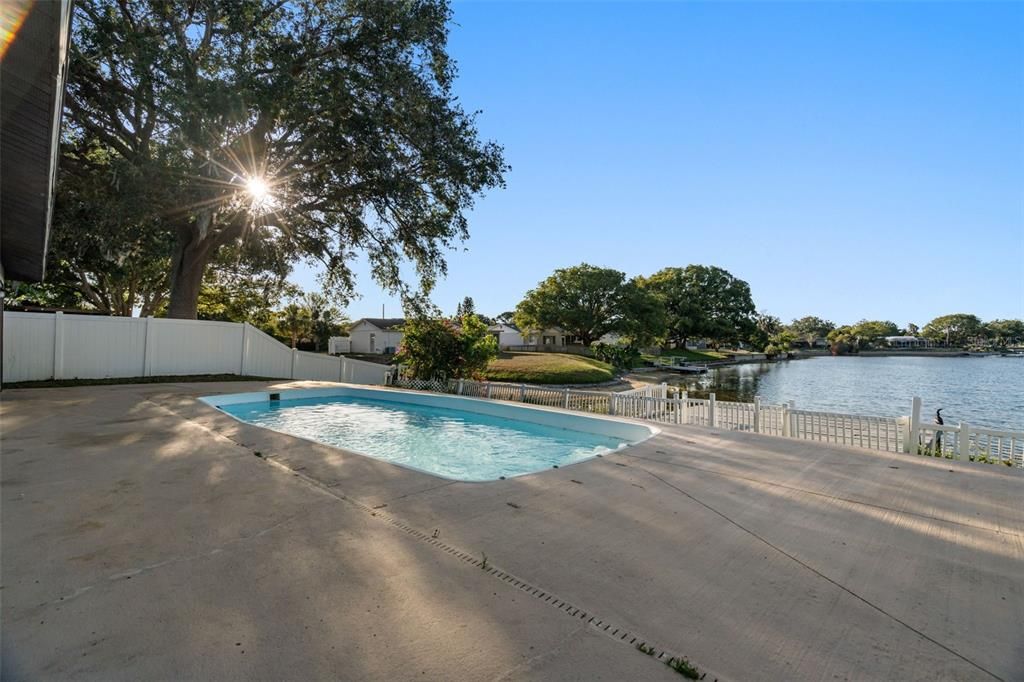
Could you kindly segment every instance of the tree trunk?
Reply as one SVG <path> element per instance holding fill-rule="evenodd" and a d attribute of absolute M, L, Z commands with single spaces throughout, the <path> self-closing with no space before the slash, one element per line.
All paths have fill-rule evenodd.
<path fill-rule="evenodd" d="M 180 233 L 171 266 L 171 281 L 167 317 L 181 319 L 197 319 L 198 299 L 206 266 L 210 256 L 211 246 L 209 239 L 197 240 Z"/>

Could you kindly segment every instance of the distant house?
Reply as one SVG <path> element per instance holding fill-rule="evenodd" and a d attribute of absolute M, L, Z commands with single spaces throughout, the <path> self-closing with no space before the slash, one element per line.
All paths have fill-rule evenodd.
<path fill-rule="evenodd" d="M 351 353 L 368 353 L 379 354 L 396 352 L 402 340 L 401 328 L 405 322 L 405 318 L 364 318 L 355 322 L 351 328 L 349 334 L 351 349 Z"/>
<path fill-rule="evenodd" d="M 488 332 L 496 338 L 499 349 L 506 349 L 511 346 L 520 346 L 525 344 L 524 339 L 519 329 L 515 325 L 498 323 L 488 326 Z"/>
<path fill-rule="evenodd" d="M 555 327 L 537 331 L 531 331 L 526 333 L 523 337 L 523 344 L 530 346 L 545 346 L 562 347 L 570 345 L 582 345 L 578 337 L 572 335 L 559 328 Z"/>
<path fill-rule="evenodd" d="M 536 332 L 532 331 L 524 333 L 522 344 L 528 346 L 544 346 L 553 347 L 582 346 L 583 342 L 579 337 L 571 334 L 559 328 L 555 327 Z M 621 339 L 620 335 L 613 333 L 607 333 L 595 342 L 607 344 L 617 344 Z"/>
<path fill-rule="evenodd" d="M 917 348 L 926 347 L 930 345 L 929 341 L 913 336 L 887 336 L 885 339 L 887 346 L 894 348 Z"/>

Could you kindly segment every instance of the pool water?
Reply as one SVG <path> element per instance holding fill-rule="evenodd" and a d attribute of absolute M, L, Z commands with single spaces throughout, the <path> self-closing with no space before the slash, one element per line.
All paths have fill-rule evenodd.
<path fill-rule="evenodd" d="M 250 402 L 218 405 L 220 409 L 240 420 L 277 431 L 306 438 L 447 478 L 465 481 L 485 481 L 514 476 L 572 463 L 615 450 L 629 443 L 624 439 L 509 418 L 437 406 L 363 397 L 332 396 L 273 401 Z"/>

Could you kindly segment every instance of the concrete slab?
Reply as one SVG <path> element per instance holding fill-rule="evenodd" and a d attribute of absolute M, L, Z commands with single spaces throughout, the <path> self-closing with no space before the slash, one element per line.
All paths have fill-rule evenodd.
<path fill-rule="evenodd" d="M 1024 517 L 1024 477 L 1020 471 L 696 428 L 672 428 L 638 447 L 573 466 L 493 483 L 455 483 L 239 423 L 193 399 L 210 393 L 265 390 L 267 383 L 248 382 L 9 391 L 0 404 L 2 434 L 4 678 L 318 678 L 681 679 L 629 644 L 634 637 L 692 659 L 712 679 L 1024 679 Z"/>

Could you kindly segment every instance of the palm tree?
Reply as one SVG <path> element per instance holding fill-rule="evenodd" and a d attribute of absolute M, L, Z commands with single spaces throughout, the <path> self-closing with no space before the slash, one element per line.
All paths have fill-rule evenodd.
<path fill-rule="evenodd" d="M 310 332 L 315 344 L 316 351 L 320 351 L 321 345 L 325 345 L 331 336 L 340 331 L 341 327 L 349 322 L 348 318 L 336 308 L 332 306 L 326 296 L 318 293 L 308 293 L 304 299 L 305 307 L 309 313 L 310 323 Z"/>
<path fill-rule="evenodd" d="M 309 310 L 305 307 L 293 302 L 289 304 L 279 313 L 280 327 L 284 332 L 288 334 L 291 340 L 291 347 L 296 349 L 298 341 L 309 333 L 312 320 Z"/>

